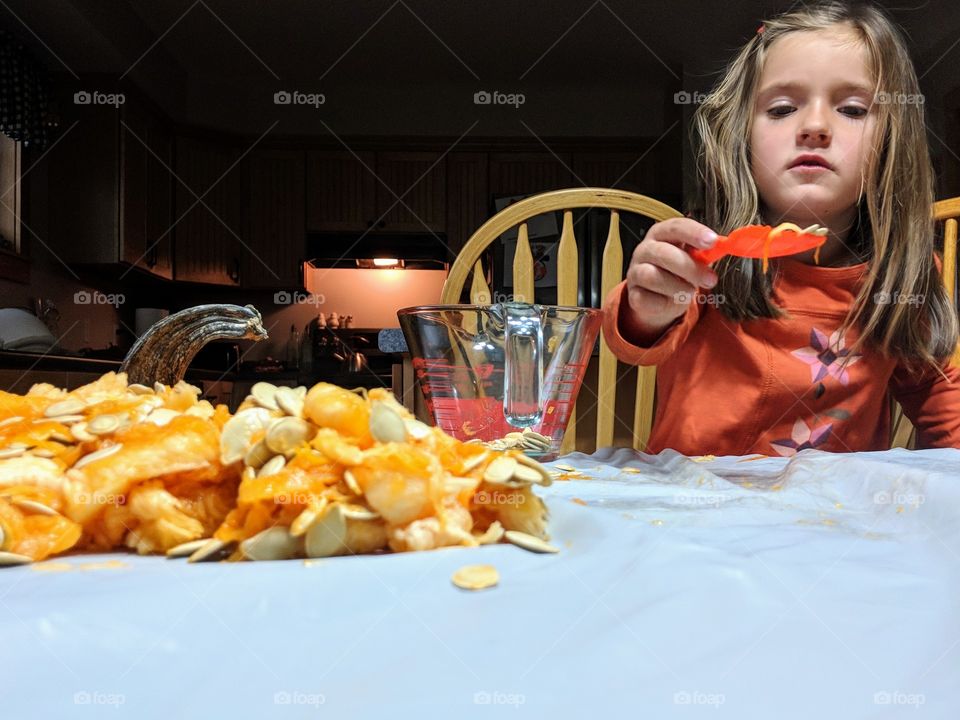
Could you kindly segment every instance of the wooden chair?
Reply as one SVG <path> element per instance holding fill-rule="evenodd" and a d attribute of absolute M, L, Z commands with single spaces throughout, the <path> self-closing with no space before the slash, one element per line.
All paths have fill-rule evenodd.
<path fill-rule="evenodd" d="M 469 295 L 471 304 L 491 304 L 491 295 L 480 258 L 488 247 L 506 231 L 518 226 L 517 248 L 513 268 L 514 299 L 523 302 L 534 302 L 534 264 L 528 237 L 527 220 L 543 213 L 563 211 L 563 224 L 558 250 L 558 270 L 557 305 L 577 305 L 579 260 L 573 220 L 573 208 L 609 208 L 611 220 L 602 258 L 601 289 L 603 297 L 623 278 L 623 250 L 620 233 L 620 212 L 631 212 L 657 221 L 681 216 L 681 212 L 651 198 L 627 191 L 599 188 L 576 188 L 547 192 L 520 201 L 499 212 L 480 227 L 465 244 L 452 266 L 443 288 L 440 302 L 444 304 L 459 303 L 469 274 L 473 274 Z M 617 361 L 601 337 L 598 378 L 596 448 L 608 446 L 613 443 L 617 371 Z M 638 368 L 633 434 L 635 448 L 644 450 L 652 428 L 656 368 Z M 573 412 L 563 443 L 561 453 L 573 451 L 576 446 L 576 412 Z"/>
<path fill-rule="evenodd" d="M 944 238 L 942 276 L 947 294 L 956 305 L 957 273 L 958 219 L 960 217 L 960 197 L 936 201 L 933 206 L 933 215 L 936 222 L 944 221 Z M 893 419 L 891 427 L 892 448 L 912 448 L 915 444 L 915 429 L 903 413 L 898 403 L 893 402 Z M 960 366 L 960 343 L 951 360 L 953 365 Z"/>

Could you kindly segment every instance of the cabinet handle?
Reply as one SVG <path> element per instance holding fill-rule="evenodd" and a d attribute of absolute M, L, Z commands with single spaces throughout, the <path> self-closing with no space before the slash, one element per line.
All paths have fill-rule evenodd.
<path fill-rule="evenodd" d="M 233 268 L 229 275 L 230 279 L 235 283 L 239 284 L 240 280 L 240 262 L 239 258 L 235 257 L 233 259 Z"/>

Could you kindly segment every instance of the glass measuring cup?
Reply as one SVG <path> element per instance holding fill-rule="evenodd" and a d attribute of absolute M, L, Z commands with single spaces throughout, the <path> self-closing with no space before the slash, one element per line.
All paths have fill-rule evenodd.
<path fill-rule="evenodd" d="M 422 388 L 428 408 L 440 429 L 461 440 L 494 440 L 528 428 L 548 438 L 550 446 L 525 452 L 544 461 L 556 457 L 600 329 L 602 313 L 599 309 L 515 303 L 502 303 L 493 305 L 444 305 L 404 308 L 397 314 L 412 356 L 414 370 Z"/>

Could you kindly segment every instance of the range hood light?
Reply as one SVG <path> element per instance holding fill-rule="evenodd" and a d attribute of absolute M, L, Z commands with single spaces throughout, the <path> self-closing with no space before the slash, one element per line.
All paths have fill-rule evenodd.
<path fill-rule="evenodd" d="M 403 269 L 405 264 L 402 259 L 392 258 L 374 258 L 372 259 L 356 259 L 356 267 L 363 269 Z"/>

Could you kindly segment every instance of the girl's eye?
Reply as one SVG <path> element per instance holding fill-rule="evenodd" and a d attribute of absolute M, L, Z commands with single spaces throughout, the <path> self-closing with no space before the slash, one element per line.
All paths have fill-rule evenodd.
<path fill-rule="evenodd" d="M 794 106 L 785 105 L 781 105 L 770 108 L 767 112 L 770 117 L 777 118 L 785 117 L 795 110 Z"/>
<path fill-rule="evenodd" d="M 867 109 L 859 106 L 851 105 L 840 107 L 839 112 L 853 118 L 858 118 L 866 116 L 868 113 Z"/>

